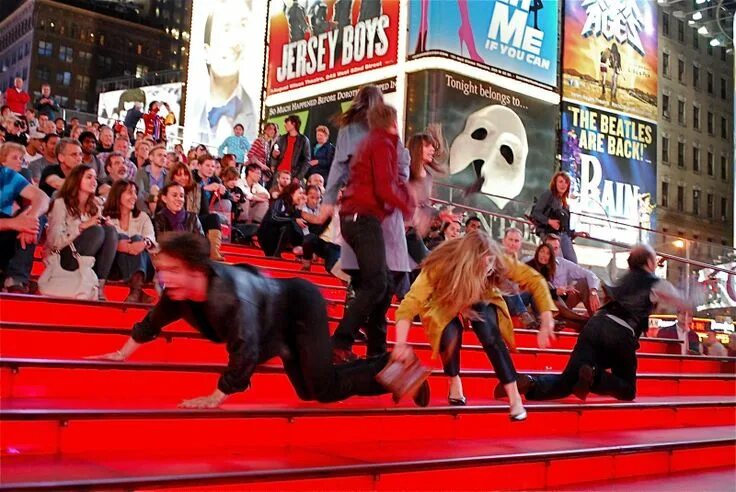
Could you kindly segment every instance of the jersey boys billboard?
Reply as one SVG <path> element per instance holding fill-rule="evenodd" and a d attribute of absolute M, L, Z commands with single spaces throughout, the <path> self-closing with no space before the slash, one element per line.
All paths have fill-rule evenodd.
<path fill-rule="evenodd" d="M 562 123 L 562 170 L 568 172 L 574 180 L 571 191 L 577 198 L 571 204 L 571 209 L 593 217 L 578 216 L 574 228 L 581 232 L 588 232 L 595 237 L 629 243 L 634 243 L 642 239 L 636 229 L 607 222 L 608 220 L 652 229 L 651 214 L 656 203 L 656 125 L 642 120 L 569 102 L 563 102 Z"/>
<path fill-rule="evenodd" d="M 503 75 L 553 88 L 557 87 L 557 75 L 558 11 L 560 2 L 556 0 L 410 0 L 408 52 L 410 59 L 436 55 L 457 59 Z"/>
<path fill-rule="evenodd" d="M 398 0 L 326 0 L 315 2 L 303 0 L 271 0 L 270 5 L 269 56 L 268 95 L 394 64 L 397 60 L 399 4 Z"/>
<path fill-rule="evenodd" d="M 657 118 L 657 75 L 658 71 L 657 38 L 657 2 L 650 0 L 567 0 L 565 4 L 565 37 L 563 45 L 563 94 L 565 98 L 599 106 L 653 120 Z"/>

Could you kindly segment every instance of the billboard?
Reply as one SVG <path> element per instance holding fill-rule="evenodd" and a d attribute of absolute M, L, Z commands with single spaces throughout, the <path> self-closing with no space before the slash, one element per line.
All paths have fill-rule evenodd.
<path fill-rule="evenodd" d="M 573 216 L 573 228 L 599 238 L 633 244 L 643 239 L 638 230 L 625 225 L 652 228 L 651 214 L 656 204 L 656 125 L 640 119 L 570 102 L 562 101 L 562 170 L 568 172 L 574 180 L 570 193 L 575 196 L 570 205 L 571 211 L 580 212 L 586 216 Z"/>
<path fill-rule="evenodd" d="M 356 86 L 348 88 L 320 94 L 310 98 L 291 102 L 266 108 L 266 121 L 276 123 L 283 132 L 285 118 L 292 114 L 298 115 L 302 121 L 301 132 L 306 135 L 314 143 L 316 127 L 322 125 L 327 126 L 330 131 L 330 139 L 334 144 L 339 128 L 335 120 L 348 108 L 361 86 Z M 384 100 L 387 104 L 396 105 L 396 79 L 392 78 L 373 83 L 381 89 L 384 95 Z"/>
<path fill-rule="evenodd" d="M 529 211 L 533 199 L 546 189 L 555 167 L 556 135 L 550 129 L 556 127 L 559 112 L 558 106 L 478 80 L 444 70 L 428 70 L 409 74 L 407 79 L 406 138 L 425 129 L 429 124 L 440 124 L 447 143 L 450 175 L 445 180 L 459 187 L 483 192 L 494 196 L 473 194 L 463 197 L 461 192 L 453 191 L 452 201 L 487 210 L 521 217 Z M 448 199 L 448 188 L 435 185 L 435 196 Z"/>
<path fill-rule="evenodd" d="M 485 0 L 451 1 L 410 0 L 408 52 L 409 59 L 439 55 L 458 60 L 502 75 L 553 88 L 557 88 L 558 54 L 558 18 L 560 2 L 556 0 Z"/>
<path fill-rule="evenodd" d="M 191 38 L 187 82 L 186 114 L 184 139 L 187 144 L 194 145 L 200 143 L 211 146 L 217 146 L 231 134 L 236 123 L 244 124 L 245 135 L 252 140 L 257 137 L 261 105 L 267 2 L 259 0 L 194 0 L 192 10 Z"/>
<path fill-rule="evenodd" d="M 400 4 L 399 0 L 327 0 L 317 1 L 297 0 L 271 0 L 270 5 L 269 23 L 269 72 L 267 78 L 267 90 L 269 95 L 395 64 L 397 60 L 399 11 Z"/>
<path fill-rule="evenodd" d="M 587 104 L 593 104 L 629 114 L 653 120 L 657 119 L 657 82 L 658 66 L 657 43 L 657 2 L 649 0 L 570 0 L 565 3 L 563 57 L 563 97 Z"/>
<path fill-rule="evenodd" d="M 148 86 L 137 88 L 104 92 L 99 94 L 98 103 L 98 116 L 101 123 L 110 124 L 117 121 L 123 122 L 127 113 L 136 103 L 140 103 L 142 112 L 147 112 L 148 106 L 151 102 L 156 101 L 166 102 L 179 123 L 181 115 L 182 82 L 165 84 Z M 165 118 L 168 112 L 165 106 L 161 106 L 159 115 Z M 139 121 L 138 129 L 143 130 L 143 122 Z M 169 131 L 176 132 L 171 127 Z"/>

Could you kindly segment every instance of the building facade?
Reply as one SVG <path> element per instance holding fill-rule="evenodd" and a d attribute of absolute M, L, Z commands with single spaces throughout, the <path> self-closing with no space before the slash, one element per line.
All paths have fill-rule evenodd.
<path fill-rule="evenodd" d="M 703 35 L 706 30 L 690 20 L 692 15 L 707 20 L 714 15 L 713 8 L 706 9 L 699 15 L 663 7 L 659 13 L 659 137 L 657 170 L 658 182 L 658 198 L 656 217 L 658 230 L 679 236 L 687 241 L 672 241 L 670 253 L 721 264 L 732 253 L 734 220 L 733 213 L 734 188 L 733 119 L 734 95 L 732 46 L 713 46 L 710 38 Z M 684 280 L 682 268 L 677 266 L 674 277 Z M 656 244 L 663 250 L 667 251 L 668 244 Z"/>
<path fill-rule="evenodd" d="M 97 105 L 97 80 L 123 76 L 142 77 L 151 72 L 177 70 L 185 66 L 188 37 L 182 29 L 188 22 L 188 0 L 158 0 L 143 3 L 136 11 L 105 10 L 105 4 L 92 1 L 82 2 L 61 2 L 50 0 L 28 0 L 0 23 L 0 89 L 4 90 L 13 83 L 13 77 L 22 77 L 26 82 L 26 88 L 34 99 L 39 96 L 42 83 L 49 83 L 60 107 L 77 111 L 94 113 Z"/>

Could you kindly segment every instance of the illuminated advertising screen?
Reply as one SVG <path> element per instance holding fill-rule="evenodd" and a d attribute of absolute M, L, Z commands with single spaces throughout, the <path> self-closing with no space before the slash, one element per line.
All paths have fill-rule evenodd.
<path fill-rule="evenodd" d="M 595 237 L 633 244 L 641 239 L 639 230 L 614 223 L 652 228 L 652 212 L 656 203 L 656 125 L 639 119 L 574 103 L 563 101 L 562 124 L 562 170 L 568 172 L 572 178 L 571 194 L 575 196 L 570 205 L 572 211 L 581 212 L 587 216 L 573 216 L 573 227 L 576 231 L 589 233 Z"/>
<path fill-rule="evenodd" d="M 186 117 L 184 139 L 189 146 L 201 143 L 210 146 L 217 146 L 227 137 L 232 134 L 234 125 L 240 123 L 245 127 L 245 135 L 252 140 L 257 137 L 260 114 L 263 77 L 264 43 L 266 26 L 267 2 L 260 0 L 193 0 L 189 63 L 187 80 Z"/>
<path fill-rule="evenodd" d="M 657 84 L 658 66 L 657 43 L 657 2 L 650 0 L 571 0 L 565 2 L 563 57 L 563 95 L 566 99 L 575 100 L 588 105 L 594 105 L 653 120 L 657 118 Z"/>
<path fill-rule="evenodd" d="M 553 88 L 557 87 L 558 55 L 558 17 L 560 2 L 556 0 L 472 0 L 464 1 L 444 0 L 440 1 L 410 0 L 409 20 L 408 57 L 412 59 L 428 56 L 444 56 L 477 66 L 505 76 Z"/>
<path fill-rule="evenodd" d="M 269 68 L 267 89 L 269 95 L 395 64 L 397 60 L 399 0 L 325 0 L 321 1 L 291 0 L 272 0 L 270 4 L 269 55 Z"/>
<path fill-rule="evenodd" d="M 320 94 L 310 98 L 291 102 L 266 108 L 266 120 L 278 124 L 280 131 L 283 131 L 286 117 L 293 114 L 299 116 L 302 123 L 301 131 L 315 142 L 315 131 L 318 126 L 325 125 L 330 131 L 330 140 L 334 143 L 339 129 L 337 122 L 338 117 L 347 109 L 361 86 L 347 88 Z M 396 105 L 396 80 L 392 78 L 374 83 L 384 93 L 384 100 L 387 104 Z"/>
<path fill-rule="evenodd" d="M 170 83 L 123 90 L 103 92 L 99 94 L 98 103 L 98 115 L 100 122 L 108 125 L 118 121 L 123 122 L 128 111 L 138 103 L 142 112 L 147 112 L 149 104 L 155 101 L 166 102 L 175 116 L 177 121 L 180 121 L 181 113 L 182 83 Z M 159 114 L 164 118 L 168 113 L 167 108 L 162 105 Z M 139 121 L 138 129 L 143 130 L 143 122 Z"/>
<path fill-rule="evenodd" d="M 462 191 L 454 193 L 452 201 L 491 211 L 521 217 L 530 210 L 532 201 L 547 188 L 555 166 L 555 133 L 549 130 L 555 127 L 558 115 L 558 106 L 485 82 L 444 70 L 429 70 L 410 74 L 407 79 L 406 138 L 423 131 L 431 124 L 439 124 L 446 140 L 450 174 L 445 180 L 463 189 L 479 191 L 493 196 L 471 193 L 465 198 Z M 435 195 L 448 198 L 442 186 L 435 186 Z"/>

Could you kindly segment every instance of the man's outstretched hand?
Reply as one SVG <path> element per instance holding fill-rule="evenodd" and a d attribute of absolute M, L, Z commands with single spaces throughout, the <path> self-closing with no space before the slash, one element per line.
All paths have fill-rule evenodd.
<path fill-rule="evenodd" d="M 182 408 L 201 409 L 208 409 L 217 408 L 224 402 L 228 395 L 217 389 L 211 394 L 212 395 L 185 400 L 183 400 L 178 406 Z"/>

